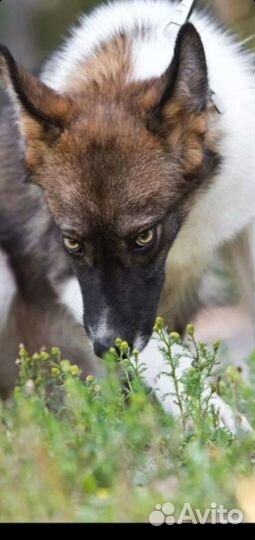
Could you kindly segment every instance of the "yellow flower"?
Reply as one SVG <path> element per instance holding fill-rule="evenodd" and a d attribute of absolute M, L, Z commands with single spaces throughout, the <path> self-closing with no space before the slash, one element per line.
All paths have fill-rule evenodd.
<path fill-rule="evenodd" d="M 22 344 L 20 344 L 19 347 L 19 352 L 20 356 L 27 356 L 27 350 L 26 350 L 24 345 Z"/>
<path fill-rule="evenodd" d="M 70 362 L 68 361 L 70 360 L 65 359 L 60 362 L 60 365 L 63 371 L 66 373 L 70 372 L 71 366 Z"/>
<path fill-rule="evenodd" d="M 72 375 L 74 376 L 79 375 L 80 371 L 80 370 L 78 366 L 74 364 L 74 365 L 71 366 L 70 370 Z"/>
<path fill-rule="evenodd" d="M 46 352 L 44 351 L 40 353 L 40 359 L 43 361 L 47 361 L 49 358 L 49 354 Z"/>
<path fill-rule="evenodd" d="M 174 341 L 176 342 L 180 341 L 180 334 L 177 332 L 171 332 L 170 334 L 170 338 Z"/>
<path fill-rule="evenodd" d="M 129 351 L 129 346 L 127 342 L 128 341 L 122 341 L 120 345 L 120 351 L 124 353 Z"/>
<path fill-rule="evenodd" d="M 159 333 L 161 329 L 162 330 L 164 326 L 164 319 L 161 317 L 157 317 L 153 328 L 153 332 Z"/>
<path fill-rule="evenodd" d="M 60 355 L 61 352 L 59 347 L 52 347 L 51 352 L 51 354 L 55 356 L 56 354 L 56 356 Z"/>
<path fill-rule="evenodd" d="M 54 376 L 58 376 L 60 373 L 60 369 L 56 367 L 53 367 L 51 370 L 52 375 Z"/>
<path fill-rule="evenodd" d="M 98 489 L 97 493 L 97 497 L 100 499 L 105 499 L 109 497 L 109 490 L 105 488 L 101 488 L 99 489 Z"/>
<path fill-rule="evenodd" d="M 116 348 L 117 346 L 119 349 L 122 343 L 122 339 L 121 338 L 116 338 L 115 341 Z"/>
<path fill-rule="evenodd" d="M 156 325 L 159 329 L 163 328 L 164 324 L 164 319 L 161 317 L 157 317 L 155 323 Z"/>
<path fill-rule="evenodd" d="M 195 330 L 194 325 L 192 324 L 188 324 L 186 328 L 187 334 L 192 337 L 194 336 Z"/>

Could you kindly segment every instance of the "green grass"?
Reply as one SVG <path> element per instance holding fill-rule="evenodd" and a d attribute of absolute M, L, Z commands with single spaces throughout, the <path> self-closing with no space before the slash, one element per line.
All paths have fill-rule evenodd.
<path fill-rule="evenodd" d="M 119 342 L 120 357 L 112 350 L 106 358 L 107 376 L 102 382 L 90 376 L 82 382 L 77 367 L 62 359 L 58 348 L 31 356 L 21 346 L 19 362 L 20 376 L 12 401 L 0 404 L 0 521 L 123 522 L 148 522 L 148 516 L 155 506 L 171 500 L 178 511 L 186 501 L 202 511 L 210 507 L 211 503 L 223 504 L 225 508 L 241 508 L 246 511 L 248 491 L 254 475 L 252 457 L 255 447 L 254 434 L 237 433 L 236 437 L 220 426 L 217 412 L 211 407 L 210 399 L 203 397 L 204 384 L 212 379 L 218 390 L 235 408 L 245 413 L 255 428 L 255 404 L 254 395 L 255 373 L 255 355 L 250 360 L 250 384 L 244 382 L 239 371 L 231 366 L 219 375 L 217 360 L 217 344 L 213 347 L 195 343 L 192 326 L 186 351 L 193 356 L 193 366 L 183 380 L 184 391 L 176 374 L 177 357 L 173 354 L 173 346 L 180 338 L 175 334 L 169 335 L 158 319 L 157 330 L 161 337 L 162 349 L 168 360 L 179 392 L 178 401 L 182 417 L 177 421 L 165 414 L 160 406 L 142 384 L 136 362 L 132 365 L 126 342 Z M 248 484 L 244 491 L 240 486 L 246 477 Z"/>

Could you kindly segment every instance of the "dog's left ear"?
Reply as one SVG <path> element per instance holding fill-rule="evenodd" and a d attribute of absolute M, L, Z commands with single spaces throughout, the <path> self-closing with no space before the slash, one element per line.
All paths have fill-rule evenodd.
<path fill-rule="evenodd" d="M 151 114 L 152 120 L 159 121 L 167 118 L 170 120 L 175 115 L 181 112 L 196 114 L 201 114 L 206 108 L 208 100 L 209 91 L 206 60 L 203 46 L 199 35 L 194 26 L 190 23 L 186 23 L 180 30 L 176 41 L 173 59 L 165 72 L 155 83 L 156 102 L 153 107 Z"/>
<path fill-rule="evenodd" d="M 41 81 L 16 64 L 9 50 L 5 46 L 0 46 L 0 84 L 7 92 L 13 104 L 17 115 L 20 132 L 24 143 L 26 160 L 29 167 L 33 168 L 40 161 L 43 152 L 47 151 L 47 148 L 54 143 L 64 128 L 68 117 L 68 113 L 70 109 L 70 102 L 66 97 L 59 95 L 52 89 L 47 86 Z"/>

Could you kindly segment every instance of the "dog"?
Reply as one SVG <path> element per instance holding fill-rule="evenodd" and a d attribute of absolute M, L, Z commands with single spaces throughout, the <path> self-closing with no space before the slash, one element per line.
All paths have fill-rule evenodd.
<path fill-rule="evenodd" d="M 16 64 L 11 54 L 3 45 L 0 49 L 0 82 L 10 96 L 12 108 L 3 111 L 0 124 L 0 233 L 2 286 L 0 290 L 2 339 L 8 349 L 10 332 L 26 343 L 51 345 L 58 336 L 58 343 L 90 371 L 95 358 L 102 357 L 118 335 L 140 351 L 140 361 L 147 366 L 144 377 L 162 402 L 170 377 L 158 378 L 158 372 L 166 366 L 152 333 L 156 313 L 163 316 L 169 328 L 184 333 L 186 324 L 201 310 L 201 283 L 219 251 L 223 252 L 235 274 L 240 300 L 250 317 L 254 319 L 255 207 L 254 140 L 252 136 L 255 107 L 251 57 L 232 36 L 207 15 L 195 10 L 180 24 L 175 14 L 181 10 L 179 3 L 163 0 L 127 0 L 103 5 L 81 20 L 60 50 L 55 52 L 38 79 Z M 175 411 L 174 399 L 169 396 L 163 406 L 171 412 Z M 181 2 L 181 7 L 191 7 L 193 2 Z M 186 358 L 179 369 L 187 369 Z M 88 342 L 93 344 L 94 356 Z"/>

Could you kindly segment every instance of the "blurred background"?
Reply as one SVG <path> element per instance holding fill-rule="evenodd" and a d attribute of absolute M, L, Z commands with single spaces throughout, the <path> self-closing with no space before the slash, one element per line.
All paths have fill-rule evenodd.
<path fill-rule="evenodd" d="M 95 0 L 0 0 L 0 41 L 10 48 L 17 61 L 24 64 L 29 69 L 36 72 L 54 48 L 59 45 L 69 26 L 76 21 L 80 13 L 90 11 L 94 6 L 99 5 L 103 1 Z M 220 19 L 240 34 L 244 40 L 248 37 L 247 46 L 255 46 L 255 26 L 254 21 L 255 7 L 254 0 L 201 0 L 197 3 L 215 10 Z"/>

